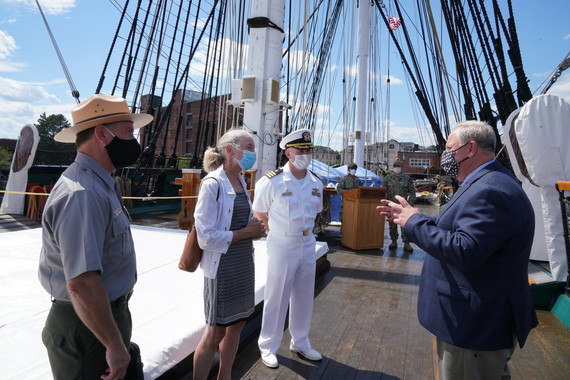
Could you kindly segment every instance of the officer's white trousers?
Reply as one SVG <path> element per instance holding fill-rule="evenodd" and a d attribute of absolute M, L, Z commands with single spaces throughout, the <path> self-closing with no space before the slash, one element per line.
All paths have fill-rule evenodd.
<path fill-rule="evenodd" d="M 309 337 L 312 316 L 314 293 L 316 264 L 315 257 L 315 240 L 314 235 L 294 237 L 283 236 L 270 232 L 267 241 L 268 266 L 264 297 L 264 301 L 262 325 L 258 344 L 262 354 L 276 353 L 282 341 L 285 319 L 288 306 L 290 307 L 289 316 L 289 328 L 292 339 L 291 343 L 296 349 L 307 350 L 311 348 Z"/>

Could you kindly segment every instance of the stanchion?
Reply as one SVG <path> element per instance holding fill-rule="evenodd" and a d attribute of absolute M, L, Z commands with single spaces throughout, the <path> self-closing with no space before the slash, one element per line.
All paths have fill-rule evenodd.
<path fill-rule="evenodd" d="M 200 180 L 201 169 L 182 169 L 182 178 L 175 178 L 174 184 L 183 186 L 179 191 L 179 195 L 184 196 L 197 196 L 199 191 L 201 178 Z M 193 227 L 194 221 L 193 215 L 196 206 L 197 198 L 193 197 L 194 198 L 181 198 L 181 210 L 179 216 L 179 228 L 188 230 Z"/>

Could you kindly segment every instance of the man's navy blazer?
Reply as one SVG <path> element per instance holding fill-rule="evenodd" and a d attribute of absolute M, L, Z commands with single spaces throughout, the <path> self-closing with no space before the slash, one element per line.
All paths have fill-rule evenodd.
<path fill-rule="evenodd" d="M 444 341 L 463 348 L 477 350 L 499 350 L 513 347 L 513 332 L 522 348 L 531 329 L 538 324 L 528 281 L 528 264 L 534 231 L 534 212 L 528 199 L 517 180 L 499 162 L 493 162 L 474 174 L 467 183 L 463 184 L 437 217 L 414 214 L 408 219 L 404 229 L 406 236 L 427 253 L 422 270 L 418 300 L 418 318 L 423 327 Z"/>

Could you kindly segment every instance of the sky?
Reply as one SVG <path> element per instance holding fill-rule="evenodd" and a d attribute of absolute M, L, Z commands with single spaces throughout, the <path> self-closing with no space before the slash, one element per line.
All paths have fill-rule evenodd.
<path fill-rule="evenodd" d="M 17 138 L 22 125 L 36 123 L 41 113 L 52 114 L 62 113 L 71 121 L 70 111 L 76 104 L 70 93 L 69 86 L 34 0 L 0 0 L 0 138 Z M 41 0 L 40 2 L 81 99 L 89 97 L 95 90 L 120 14 L 115 1 L 107 0 Z M 543 1 L 515 0 L 514 5 L 523 62 L 531 89 L 534 93 L 570 51 L 570 24 L 567 19 L 570 12 L 570 0 L 547 0 Z M 416 121 L 411 114 L 409 105 L 411 101 L 402 76 L 395 75 L 392 81 L 390 124 L 390 137 L 400 141 L 410 141 L 430 145 L 430 141 L 420 137 Z M 562 96 L 570 103 L 570 70 L 567 70 L 548 93 Z M 328 142 L 334 149 L 340 149 L 340 139 Z"/>

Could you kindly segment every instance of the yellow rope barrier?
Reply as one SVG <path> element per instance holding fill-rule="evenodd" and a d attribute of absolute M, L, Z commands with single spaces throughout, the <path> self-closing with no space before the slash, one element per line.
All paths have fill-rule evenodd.
<path fill-rule="evenodd" d="M 48 196 L 49 194 L 50 193 L 45 193 L 27 192 L 10 191 L 4 190 L 0 190 L 0 193 L 20 194 L 29 195 L 37 195 Z"/>
<path fill-rule="evenodd" d="M 146 199 L 150 200 L 155 199 L 188 199 L 197 198 L 197 196 L 182 196 L 160 197 L 152 197 L 148 196 L 144 197 L 129 197 L 123 196 L 122 199 Z M 0 190 L 0 193 L 20 194 L 27 195 L 33 195 L 48 196 L 51 194 L 47 193 L 26 192 L 10 191 L 4 190 Z"/>
<path fill-rule="evenodd" d="M 122 199 L 140 200 L 171 199 L 194 199 L 199 197 L 197 196 L 179 196 L 159 197 L 155 197 L 147 196 L 139 197 L 123 196 Z M 32 195 L 49 196 L 49 193 L 24 192 L 1 190 L 0 189 L 0 193 L 20 194 L 27 195 Z M 246 190 L 249 192 L 253 192 L 253 190 Z"/>

